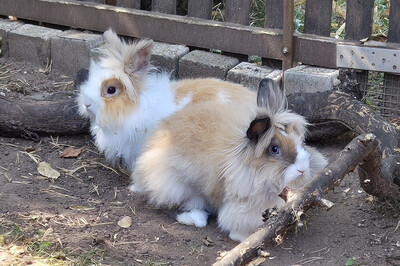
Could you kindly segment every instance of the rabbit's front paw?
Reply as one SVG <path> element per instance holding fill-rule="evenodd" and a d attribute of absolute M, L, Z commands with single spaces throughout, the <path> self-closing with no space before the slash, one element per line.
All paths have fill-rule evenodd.
<path fill-rule="evenodd" d="M 208 213 L 203 210 L 196 209 L 192 209 L 191 211 L 182 213 L 177 215 L 177 221 L 182 224 L 190 225 L 194 225 L 197 227 L 205 227 L 207 224 Z"/>

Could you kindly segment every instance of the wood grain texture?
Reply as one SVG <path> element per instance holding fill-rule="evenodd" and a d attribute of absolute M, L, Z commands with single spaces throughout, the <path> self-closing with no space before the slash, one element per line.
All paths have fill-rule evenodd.
<path fill-rule="evenodd" d="M 211 0 L 189 0 L 188 3 L 188 16 L 193 17 L 205 19 L 211 19 L 213 1 Z"/>
<path fill-rule="evenodd" d="M 304 30 L 305 33 L 312 34 L 329 37 L 330 35 L 331 24 L 332 10 L 332 0 L 307 0 L 306 3 Z"/>

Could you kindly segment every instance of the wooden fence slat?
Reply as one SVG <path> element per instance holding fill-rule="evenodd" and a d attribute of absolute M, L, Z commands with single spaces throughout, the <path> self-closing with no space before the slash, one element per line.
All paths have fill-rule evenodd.
<path fill-rule="evenodd" d="M 265 0 L 265 19 L 264 26 L 265 28 L 278 29 L 282 29 L 283 27 L 283 1 L 281 0 Z M 282 66 L 282 61 L 280 60 L 276 60 L 269 58 L 262 58 L 262 64 L 274 68 L 281 68 Z M 266 49 L 268 49 L 267 46 Z"/>
<path fill-rule="evenodd" d="M 108 5 L 112 5 L 115 6 L 117 1 L 118 0 L 105 0 L 105 2 L 104 3 Z"/>
<path fill-rule="evenodd" d="M 180 44 L 210 49 L 216 49 L 234 53 L 258 55 L 265 58 L 282 59 L 282 30 L 267 29 L 228 23 L 157 13 L 133 9 L 123 9 L 111 6 L 105 8 L 101 5 L 90 2 L 46 0 L 0 0 L 0 15 L 12 15 L 18 18 L 44 22 L 53 24 L 102 32 L 112 27 L 117 33 L 127 36 L 143 38 L 151 38 L 157 41 Z M 295 61 L 318 66 L 336 68 L 336 44 L 342 40 L 305 34 L 295 34 L 294 41 L 295 52 L 294 57 Z M 213 39 L 209 36 L 218 36 Z"/>
<path fill-rule="evenodd" d="M 205 19 L 211 19 L 213 1 L 211 0 L 189 0 L 188 3 L 188 16 L 193 17 L 195 17 Z"/>
<path fill-rule="evenodd" d="M 346 16 L 345 35 L 346 40 L 359 40 L 370 37 L 372 30 L 374 0 L 347 0 Z M 367 89 L 368 75 L 368 71 L 361 71 L 356 73 L 357 80 L 360 85 L 357 92 L 359 98 L 361 99 L 364 93 Z"/>
<path fill-rule="evenodd" d="M 345 39 L 350 40 L 360 40 L 371 36 L 372 29 L 374 0 L 347 0 L 346 16 L 345 35 Z"/>
<path fill-rule="evenodd" d="M 284 17 L 283 24 L 283 49 L 282 47 L 283 57 L 282 69 L 284 73 L 284 71 L 293 67 L 293 62 L 294 54 L 293 56 L 294 48 L 294 41 L 293 37 L 294 27 L 293 21 L 294 21 L 294 0 L 283 0 L 283 13 Z"/>
<path fill-rule="evenodd" d="M 384 74 L 384 85 L 385 91 L 383 107 L 389 109 L 384 110 L 384 114 L 393 117 L 400 117 L 400 75 Z M 395 43 L 400 43 L 400 0 L 392 0 L 390 2 L 389 27 L 387 41 Z M 400 63 L 395 67 L 400 68 Z M 400 57 L 398 61 L 400 62 Z"/>
<path fill-rule="evenodd" d="M 281 0 L 266 0 L 265 3 L 265 22 L 264 27 L 267 28 L 278 29 L 282 29 L 283 27 L 283 1 Z"/>
<path fill-rule="evenodd" d="M 141 1 L 139 0 L 117 0 L 116 3 L 117 6 L 129 8 L 140 9 L 140 5 Z"/>
<path fill-rule="evenodd" d="M 176 0 L 152 0 L 152 11 L 153 11 L 170 14 L 176 14 Z"/>
<path fill-rule="evenodd" d="M 245 25 L 249 25 L 250 19 L 250 0 L 226 0 L 225 3 L 225 9 L 226 21 L 229 22 Z"/>
<path fill-rule="evenodd" d="M 391 0 L 390 3 L 389 24 L 388 37 L 387 41 L 390 42 L 400 43 L 400 1 L 398 0 Z"/>
<path fill-rule="evenodd" d="M 332 11 L 332 0 L 307 0 L 306 3 L 304 30 L 305 33 L 318 35 L 323 36 L 330 36 L 331 23 Z"/>

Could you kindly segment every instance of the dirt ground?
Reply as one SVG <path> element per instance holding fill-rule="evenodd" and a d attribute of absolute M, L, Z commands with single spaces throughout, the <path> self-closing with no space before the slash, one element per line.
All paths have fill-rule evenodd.
<path fill-rule="evenodd" d="M 175 220 L 176 211 L 155 209 L 148 205 L 145 198 L 133 194 L 128 190 L 129 176 L 120 169 L 111 168 L 94 146 L 89 135 L 74 136 L 42 136 L 39 143 L 21 138 L 0 137 L 0 265 L 203 265 L 211 265 L 222 251 L 231 249 L 237 244 L 217 228 L 215 217 L 210 219 L 207 228 L 198 228 L 178 224 Z M 315 208 L 308 212 L 305 226 L 291 228 L 281 245 L 268 248 L 271 257 L 255 260 L 256 265 L 400 265 L 400 223 L 399 206 L 384 202 L 378 202 L 361 190 L 355 173 L 344 179 L 338 188 L 325 196 L 336 204 L 330 211 Z M 13 97 L 18 94 L 58 89 L 73 89 L 71 78 L 61 76 L 56 73 L 46 74 L 28 64 L 0 58 L 0 97 Z M 318 145 L 322 152 L 331 159 L 342 147 L 344 143 Z M 61 176 L 46 177 L 38 172 L 39 162 L 48 162 Z M 73 147 L 77 153 L 71 158 L 59 157 L 67 147 Z M 131 224 L 117 224 L 125 216 L 131 217 Z"/>

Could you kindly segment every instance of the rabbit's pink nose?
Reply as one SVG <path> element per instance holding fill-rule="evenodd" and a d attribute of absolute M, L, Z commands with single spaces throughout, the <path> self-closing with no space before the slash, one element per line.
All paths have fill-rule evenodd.
<path fill-rule="evenodd" d="M 301 174 L 305 173 L 304 172 L 304 170 L 296 170 Z"/>

